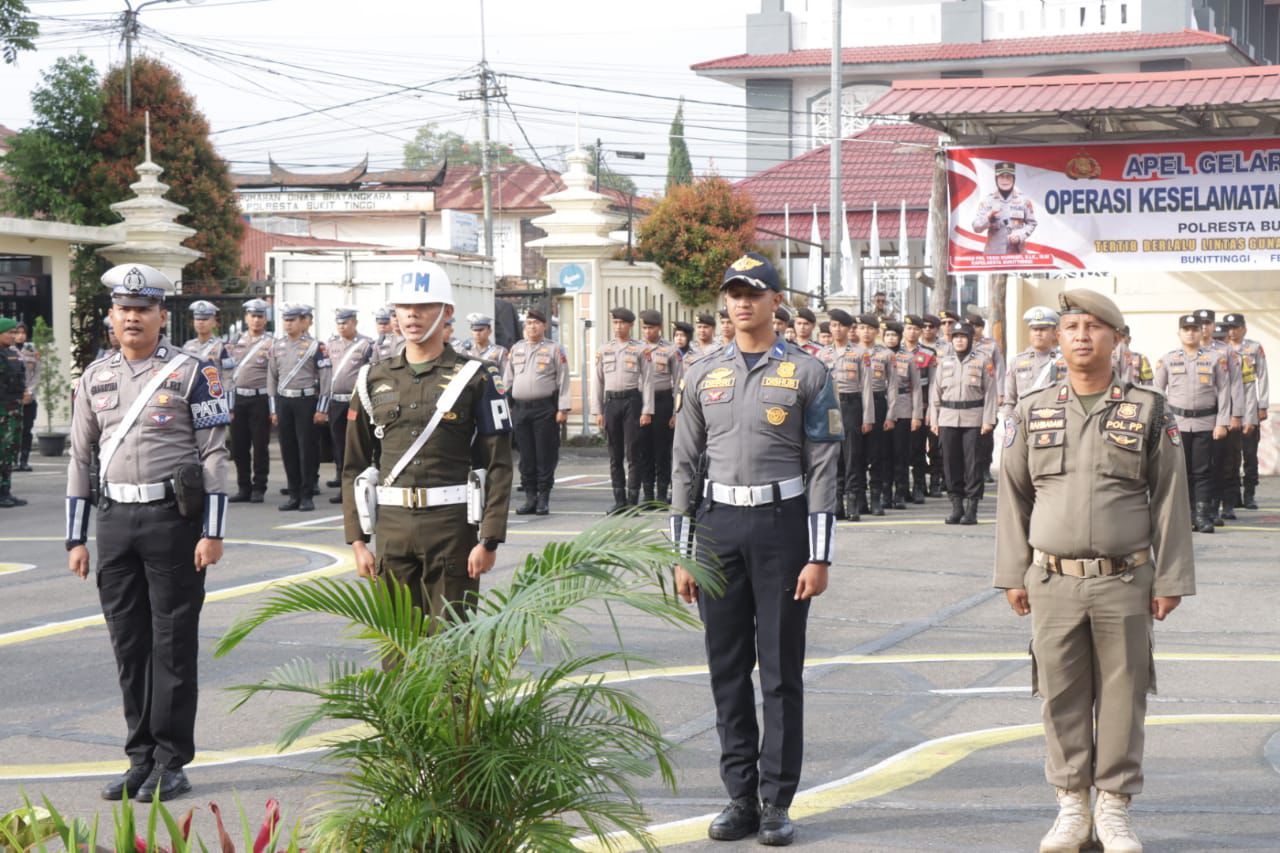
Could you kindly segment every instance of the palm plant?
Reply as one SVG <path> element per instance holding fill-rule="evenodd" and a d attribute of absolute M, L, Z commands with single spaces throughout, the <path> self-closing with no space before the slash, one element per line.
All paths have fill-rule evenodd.
<path fill-rule="evenodd" d="M 356 637 L 372 643 L 368 661 L 330 660 L 322 674 L 308 661 L 291 661 L 259 684 L 241 687 L 241 704 L 261 692 L 300 693 L 317 700 L 285 728 L 280 745 L 288 745 L 325 720 L 355 723 L 335 734 L 331 756 L 345 769 L 319 807 L 311 837 L 313 849 L 351 851 L 494 851 L 571 849 L 574 836 L 585 831 L 607 845 L 613 832 L 653 849 L 635 782 L 656 772 L 668 788 L 675 789 L 670 743 L 631 693 L 605 684 L 603 672 L 645 662 L 624 649 L 619 616 L 631 610 L 674 626 L 694 627 L 698 619 L 675 598 L 668 572 L 676 557 L 663 535 L 626 515 L 604 521 L 567 542 L 549 544 L 518 567 L 509 586 L 480 594 L 470 618 L 433 625 L 411 604 L 407 589 L 393 584 L 321 580 L 278 590 L 257 611 L 234 624 L 218 644 L 217 655 L 226 654 L 257 627 L 274 618 L 296 614 L 329 614 L 348 620 Z M 605 613 L 616 641 L 608 650 L 582 653 L 576 649 L 586 630 L 581 614 Z M 689 566 L 699 584 L 713 594 L 720 586 L 715 572 Z M 388 657 L 401 662 L 387 672 L 377 664 Z"/>

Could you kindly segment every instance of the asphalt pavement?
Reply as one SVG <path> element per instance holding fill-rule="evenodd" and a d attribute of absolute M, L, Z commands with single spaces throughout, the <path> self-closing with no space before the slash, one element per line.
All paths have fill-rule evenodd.
<path fill-rule="evenodd" d="M 1039 701 L 1030 696 L 1029 623 L 1013 615 L 1000 592 L 991 588 L 995 494 L 988 494 L 977 527 L 945 526 L 943 498 L 839 527 L 830 587 L 810 611 L 806 675 L 806 758 L 800 794 L 792 810 L 798 829 L 797 848 L 818 851 L 1031 851 L 1054 818 L 1053 790 L 1044 783 Z M 1159 692 L 1149 705 L 1145 792 L 1134 800 L 1135 824 L 1149 851 L 1280 850 L 1280 482 L 1264 480 L 1259 505 L 1213 535 L 1196 535 L 1198 592 L 1155 629 Z M 111 817 L 97 793 L 105 779 L 122 771 L 124 729 L 113 660 L 92 577 L 82 582 L 66 572 L 63 544 L 64 461 L 37 459 L 35 473 L 16 475 L 14 491 L 31 503 L 0 515 L 0 814 L 41 793 L 70 815 Z M 234 619 L 258 605 L 269 583 L 315 576 L 354 576 L 337 509 L 327 488 L 311 514 L 276 512 L 281 474 L 277 463 L 267 504 L 232 506 L 224 561 L 211 570 L 203 616 L 198 758 L 188 771 L 196 790 L 175 807 L 200 806 L 195 826 L 213 844 L 208 801 L 234 814 L 237 798 L 253 819 L 269 797 L 280 800 L 287 821 L 305 818 L 311 798 L 337 771 L 309 742 L 281 754 L 274 745 L 295 702 L 263 696 L 234 711 L 232 686 L 255 682 L 292 658 L 318 659 L 357 648 L 331 619 L 301 618 L 274 621 L 225 658 L 212 659 L 212 647 Z M 701 636 L 635 618 L 624 626 L 628 645 L 657 664 L 625 679 L 678 744 L 678 790 L 673 794 L 652 781 L 641 784 L 656 840 L 666 850 L 755 850 L 754 842 L 706 842 L 705 824 L 725 803 L 717 769 L 718 749 Z M 504 584 L 525 554 L 583 531 L 611 501 L 605 459 L 588 452 L 566 452 L 548 517 L 511 517 L 510 536 L 485 584 Z"/>

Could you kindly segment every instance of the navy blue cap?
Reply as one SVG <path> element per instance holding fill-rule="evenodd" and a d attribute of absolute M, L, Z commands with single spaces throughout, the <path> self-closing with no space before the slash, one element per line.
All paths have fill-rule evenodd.
<path fill-rule="evenodd" d="M 748 252 L 733 263 L 725 272 L 721 286 L 722 290 L 734 283 L 740 281 L 758 290 L 770 290 L 778 292 L 782 290 L 778 275 L 769 259 L 759 253 Z"/>

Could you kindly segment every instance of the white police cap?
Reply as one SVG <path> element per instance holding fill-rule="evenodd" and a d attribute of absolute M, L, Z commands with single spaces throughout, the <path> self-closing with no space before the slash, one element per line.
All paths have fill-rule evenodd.
<path fill-rule="evenodd" d="M 174 284 L 164 273 L 146 264 L 122 264 L 110 268 L 101 278 L 102 284 L 110 288 L 113 303 L 127 307 L 146 307 L 163 302 L 164 296 L 174 291 Z"/>
<path fill-rule="evenodd" d="M 380 324 L 389 323 L 392 315 L 392 311 L 388 306 L 383 306 L 375 309 L 373 313 L 376 323 Z"/>
<path fill-rule="evenodd" d="M 313 313 L 310 305 L 300 302 L 286 303 L 282 309 L 282 315 L 286 318 L 297 318 L 305 316 L 309 316 Z"/>
<path fill-rule="evenodd" d="M 244 313 L 249 314 L 260 314 L 264 315 L 268 313 L 269 309 L 268 303 L 264 300 L 259 298 L 255 298 L 249 300 L 244 303 L 243 308 Z"/>
<path fill-rule="evenodd" d="M 454 305 L 452 286 L 448 274 L 437 264 L 427 261 L 419 260 L 414 263 L 411 270 L 402 274 L 391 300 L 393 305 L 436 304 Z"/>
<path fill-rule="evenodd" d="M 1057 326 L 1059 319 L 1058 313 L 1053 309 L 1043 306 L 1034 306 L 1023 313 L 1023 321 L 1030 327 L 1053 326 Z"/>
<path fill-rule="evenodd" d="M 467 315 L 466 319 L 472 328 L 488 327 L 492 327 L 493 323 L 493 319 L 486 315 L 476 312 Z"/>
<path fill-rule="evenodd" d="M 339 322 L 343 322 L 354 319 L 358 316 L 358 308 L 353 306 L 343 306 L 335 308 L 335 321 Z"/>
<path fill-rule="evenodd" d="M 218 312 L 217 306 L 206 300 L 199 300 L 191 304 L 189 309 L 195 319 L 209 319 L 215 317 Z"/>

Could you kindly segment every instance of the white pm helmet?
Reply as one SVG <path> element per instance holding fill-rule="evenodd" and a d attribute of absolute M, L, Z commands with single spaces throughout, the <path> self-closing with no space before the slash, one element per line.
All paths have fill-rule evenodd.
<path fill-rule="evenodd" d="M 423 304 L 441 303 L 450 306 L 454 305 L 452 285 L 448 274 L 438 265 L 428 261 L 419 260 L 414 262 L 411 270 L 403 273 L 390 301 L 394 305 Z"/>

